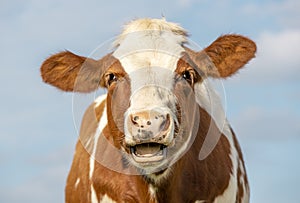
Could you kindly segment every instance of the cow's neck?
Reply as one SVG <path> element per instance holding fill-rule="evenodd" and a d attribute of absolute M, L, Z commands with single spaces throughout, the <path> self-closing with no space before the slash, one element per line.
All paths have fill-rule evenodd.
<path fill-rule="evenodd" d="M 146 182 L 154 189 L 156 199 L 160 202 L 188 202 L 197 199 L 209 200 L 213 201 L 215 197 L 222 194 L 228 185 L 231 169 L 231 161 L 229 155 L 220 159 L 219 153 L 223 153 L 223 150 L 229 150 L 229 144 L 225 136 L 221 136 L 215 148 L 205 160 L 198 160 L 199 153 L 205 138 L 210 127 L 217 128 L 213 122 L 211 125 L 211 118 L 205 110 L 199 108 L 200 116 L 200 124 L 197 135 L 190 149 L 171 167 L 166 170 L 162 173 L 154 174 L 145 177 Z M 154 177 L 163 177 L 156 182 Z M 192 186 L 194 187 L 187 187 Z"/>

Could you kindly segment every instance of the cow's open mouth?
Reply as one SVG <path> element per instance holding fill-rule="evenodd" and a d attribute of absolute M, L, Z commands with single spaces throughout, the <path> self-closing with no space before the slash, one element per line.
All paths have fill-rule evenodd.
<path fill-rule="evenodd" d="M 152 142 L 148 143 L 144 143 L 135 145 L 130 147 L 130 151 L 133 158 L 136 162 L 145 163 L 153 162 L 157 162 L 161 161 L 165 158 L 166 158 L 167 151 L 167 147 L 165 145 L 157 143 L 153 143 Z"/>

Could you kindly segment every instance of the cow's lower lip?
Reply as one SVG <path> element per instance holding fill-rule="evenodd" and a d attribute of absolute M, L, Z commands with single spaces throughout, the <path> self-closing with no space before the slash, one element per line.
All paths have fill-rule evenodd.
<path fill-rule="evenodd" d="M 167 148 L 165 145 L 157 143 L 142 143 L 144 144 L 139 144 L 130 147 L 130 151 L 133 158 L 136 162 L 143 163 L 157 162 L 161 161 L 166 158 Z"/>

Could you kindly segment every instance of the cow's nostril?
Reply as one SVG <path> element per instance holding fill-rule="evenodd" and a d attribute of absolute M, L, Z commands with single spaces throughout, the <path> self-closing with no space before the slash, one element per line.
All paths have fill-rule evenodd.
<path fill-rule="evenodd" d="M 166 120 L 170 120 L 170 114 L 167 114 L 166 119 Z"/>
<path fill-rule="evenodd" d="M 160 124 L 160 128 L 161 130 L 165 130 L 169 128 L 170 124 L 170 114 L 166 114 L 168 115 L 164 116 L 164 119 L 162 123 Z"/>
<path fill-rule="evenodd" d="M 131 116 L 131 120 L 132 124 L 137 125 L 135 126 L 139 126 L 139 116 L 135 115 L 131 115 L 130 118 Z"/>

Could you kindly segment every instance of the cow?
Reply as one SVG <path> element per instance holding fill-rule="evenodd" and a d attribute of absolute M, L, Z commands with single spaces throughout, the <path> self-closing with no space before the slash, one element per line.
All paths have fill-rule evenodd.
<path fill-rule="evenodd" d="M 107 93 L 96 98 L 87 109 L 83 117 L 75 152 L 65 189 L 65 203 L 127 202 L 154 203 L 188 203 L 192 202 L 203 203 L 249 203 L 249 186 L 241 149 L 234 133 L 223 114 L 219 120 L 222 111 L 217 110 L 219 101 L 214 101 L 214 94 L 207 82 L 209 78 L 218 79 L 228 78 L 236 73 L 255 56 L 256 46 L 250 38 L 235 34 L 222 35 L 204 49 L 196 51 L 189 47 L 188 32 L 178 24 L 161 19 L 152 19 L 146 18 L 133 20 L 125 25 L 122 32 L 114 41 L 112 51 L 98 60 L 77 55 L 69 51 L 65 51 L 52 55 L 41 64 L 41 76 L 44 82 L 68 92 L 89 93 L 101 88 L 106 88 Z"/>

